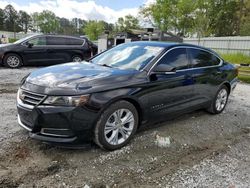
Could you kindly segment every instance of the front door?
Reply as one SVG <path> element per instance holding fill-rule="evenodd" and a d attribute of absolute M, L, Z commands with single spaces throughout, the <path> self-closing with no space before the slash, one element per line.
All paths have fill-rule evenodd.
<path fill-rule="evenodd" d="M 187 56 L 186 48 L 175 48 L 166 53 L 155 66 L 156 67 L 161 64 L 167 64 L 173 67 L 173 72 L 160 73 L 154 72 L 154 67 L 149 76 L 150 81 L 148 89 L 149 105 L 150 110 L 149 111 L 151 116 L 155 119 L 160 119 L 162 116 L 163 118 L 167 115 L 171 115 L 173 113 L 182 112 L 192 106 L 193 94 L 193 81 L 192 76 L 189 72 L 189 62 Z"/>
<path fill-rule="evenodd" d="M 24 59 L 26 64 L 33 65 L 42 65 L 48 61 L 49 60 L 47 52 L 46 39 L 46 37 L 44 36 L 38 36 L 33 38 L 32 38 L 29 40 L 24 44 L 22 44 Z"/>

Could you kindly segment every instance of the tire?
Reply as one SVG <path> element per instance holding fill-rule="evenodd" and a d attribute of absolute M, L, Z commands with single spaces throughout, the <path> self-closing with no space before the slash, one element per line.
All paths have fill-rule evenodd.
<path fill-rule="evenodd" d="M 22 66 L 22 58 L 18 55 L 14 53 L 10 53 L 6 55 L 5 55 L 3 60 L 4 66 L 5 66 L 9 68 L 20 68 L 18 67 Z"/>
<path fill-rule="evenodd" d="M 102 113 L 95 127 L 94 132 L 94 142 L 103 149 L 108 150 L 115 150 L 120 148 L 126 145 L 131 139 L 135 133 L 137 129 L 138 125 L 138 113 L 135 107 L 131 103 L 122 100 L 112 104 Z M 122 117 L 120 118 L 115 118 L 117 117 Z M 127 124 L 126 122 L 127 119 Z"/>
<path fill-rule="evenodd" d="M 83 59 L 80 55 L 76 55 L 72 57 L 72 61 L 75 62 L 79 62 L 83 61 Z"/>
<path fill-rule="evenodd" d="M 228 100 L 229 92 L 228 88 L 224 85 L 223 86 L 222 85 L 218 91 L 217 91 L 216 95 L 213 100 L 211 105 L 207 110 L 209 113 L 214 114 L 218 114 L 222 112 L 225 108 Z"/>

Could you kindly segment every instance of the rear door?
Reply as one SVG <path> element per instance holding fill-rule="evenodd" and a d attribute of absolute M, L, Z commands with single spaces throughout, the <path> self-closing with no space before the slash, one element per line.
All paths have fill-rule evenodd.
<path fill-rule="evenodd" d="M 67 46 L 66 45 L 66 39 L 64 37 L 54 36 L 47 36 L 48 53 L 48 57 L 51 59 L 50 64 L 57 64 L 61 63 L 70 62 L 71 58 L 70 55 L 67 50 L 68 50 Z"/>
<path fill-rule="evenodd" d="M 189 48 L 187 49 L 191 64 L 191 70 L 190 70 L 193 77 L 194 83 L 194 96 L 196 99 L 197 104 L 203 104 L 210 103 L 213 98 L 215 95 L 219 85 L 222 83 L 222 77 L 223 77 L 221 68 L 222 60 L 214 54 L 206 50 L 197 48 Z"/>
<path fill-rule="evenodd" d="M 61 63 L 72 62 L 73 57 L 76 56 L 81 56 L 83 59 L 83 48 L 84 40 L 71 37 L 53 36 L 49 36 L 47 37 L 48 45 L 48 56 L 52 59 L 52 63 L 55 64 Z"/>
<path fill-rule="evenodd" d="M 156 118 L 163 117 L 165 113 L 169 115 L 172 113 L 181 112 L 186 110 L 192 105 L 193 95 L 193 80 L 191 75 L 189 71 L 189 63 L 187 55 L 186 48 L 182 48 L 178 47 L 178 48 L 173 49 L 166 53 L 155 66 L 156 67 L 161 64 L 167 64 L 171 66 L 176 69 L 175 73 L 158 74 L 150 73 L 150 82 L 148 91 L 150 111 L 150 115 Z M 151 71 L 154 72 L 154 67 Z"/>

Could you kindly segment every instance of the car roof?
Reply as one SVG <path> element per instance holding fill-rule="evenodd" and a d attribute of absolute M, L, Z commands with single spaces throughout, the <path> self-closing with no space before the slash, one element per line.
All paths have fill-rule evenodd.
<path fill-rule="evenodd" d="M 136 41 L 132 43 L 137 43 L 143 45 L 155 46 L 164 47 L 165 49 L 169 49 L 175 47 L 192 47 L 206 50 L 210 52 L 214 53 L 219 56 L 216 52 L 211 49 L 204 47 L 196 45 L 184 43 L 167 42 L 151 41 Z"/>
<path fill-rule="evenodd" d="M 63 35 L 49 34 L 33 34 L 35 35 L 31 35 L 30 37 L 39 36 L 48 36 L 57 37 L 72 38 L 82 39 L 86 40 L 88 38 L 84 37 L 73 36 L 67 35 Z"/>

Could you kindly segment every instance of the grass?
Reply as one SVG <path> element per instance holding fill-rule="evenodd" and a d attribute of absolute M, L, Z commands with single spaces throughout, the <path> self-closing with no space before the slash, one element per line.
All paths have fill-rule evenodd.
<path fill-rule="evenodd" d="M 222 58 L 226 61 L 230 63 L 237 64 L 246 64 L 250 65 L 250 56 L 241 53 L 238 53 L 234 54 L 220 54 Z M 240 66 L 239 69 L 239 74 L 238 76 L 239 80 L 244 81 L 242 82 L 250 83 L 250 67 L 244 66 Z"/>
<path fill-rule="evenodd" d="M 230 63 L 237 64 L 250 64 L 250 56 L 240 53 L 235 53 L 237 54 L 220 54 L 224 60 Z"/>
<path fill-rule="evenodd" d="M 250 74 L 249 76 L 243 75 L 241 75 L 239 74 L 238 78 L 242 81 L 250 84 Z"/>
<path fill-rule="evenodd" d="M 13 43 L 17 41 L 19 39 L 9 38 L 9 43 Z"/>
<path fill-rule="evenodd" d="M 250 67 L 242 66 L 240 67 L 239 68 L 239 73 L 238 78 L 242 81 L 248 83 L 250 83 Z"/>

